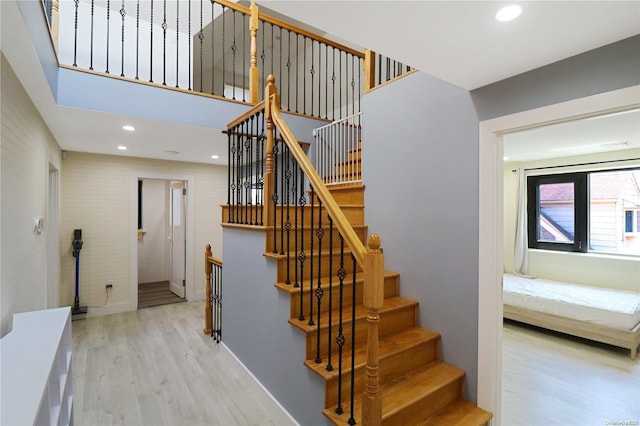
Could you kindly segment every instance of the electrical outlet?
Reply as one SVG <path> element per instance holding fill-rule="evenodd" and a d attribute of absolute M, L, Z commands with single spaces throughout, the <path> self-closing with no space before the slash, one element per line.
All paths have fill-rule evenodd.
<path fill-rule="evenodd" d="M 113 280 L 107 280 L 106 287 L 108 289 L 114 288 L 113 287 Z"/>

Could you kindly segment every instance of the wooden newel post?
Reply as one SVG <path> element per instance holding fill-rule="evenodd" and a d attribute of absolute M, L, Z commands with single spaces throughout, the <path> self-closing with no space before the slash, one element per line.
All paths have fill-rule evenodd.
<path fill-rule="evenodd" d="M 379 311 L 383 304 L 384 294 L 384 257 L 382 253 L 380 237 L 376 234 L 372 234 L 368 240 L 368 250 L 365 256 L 363 302 L 368 311 L 367 316 L 368 331 L 367 350 L 367 358 L 365 391 L 363 396 L 362 417 L 364 426 L 381 426 L 382 414 L 382 403 L 379 385 L 378 327 L 380 318 Z"/>
<path fill-rule="evenodd" d="M 258 5 L 252 2 L 250 6 L 251 13 L 249 26 L 250 34 L 250 83 L 249 81 L 250 89 L 250 102 L 254 105 L 259 102 L 259 72 L 257 64 L 257 34 L 259 27 L 259 14 Z"/>
<path fill-rule="evenodd" d="M 364 53 L 364 59 L 363 63 L 364 71 L 364 80 L 365 78 L 364 89 L 366 91 L 371 90 L 375 85 L 375 52 L 365 48 Z"/>
<path fill-rule="evenodd" d="M 212 257 L 211 245 L 207 244 L 205 252 L 205 257 L 206 293 L 205 316 L 205 326 L 202 333 L 209 335 L 212 333 L 212 289 L 211 285 L 212 265 L 209 259 Z"/>
<path fill-rule="evenodd" d="M 265 117 L 267 124 L 267 140 L 265 150 L 266 157 L 265 166 L 265 171 L 263 189 L 263 193 L 265 201 L 264 209 L 265 223 L 268 226 L 273 226 L 275 218 L 275 208 L 273 200 L 275 180 L 274 171 L 274 124 L 272 114 L 272 107 L 274 104 L 279 106 L 278 94 L 275 84 L 275 77 L 271 74 L 267 78 L 268 83 L 265 89 Z"/>

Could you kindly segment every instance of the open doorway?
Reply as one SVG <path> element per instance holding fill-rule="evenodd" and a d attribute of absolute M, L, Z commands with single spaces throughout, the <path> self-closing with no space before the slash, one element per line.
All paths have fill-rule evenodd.
<path fill-rule="evenodd" d="M 186 181 L 179 180 L 140 178 L 138 182 L 138 242 L 137 246 L 138 308 L 148 307 L 186 301 L 186 204 Z"/>
<path fill-rule="evenodd" d="M 493 412 L 495 424 L 501 424 L 502 374 L 502 284 L 504 243 L 503 198 L 503 134 L 544 125 L 549 123 L 567 121 L 613 112 L 637 108 L 640 104 L 637 87 L 631 87 L 510 115 L 480 122 L 479 177 L 479 263 L 478 280 L 479 286 L 478 335 L 478 406 Z"/>

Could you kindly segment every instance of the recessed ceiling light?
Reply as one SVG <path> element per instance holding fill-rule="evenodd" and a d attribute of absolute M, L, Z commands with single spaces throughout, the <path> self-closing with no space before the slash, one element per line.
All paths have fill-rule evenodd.
<path fill-rule="evenodd" d="M 176 150 L 166 150 L 165 153 L 173 155 L 177 155 L 181 153 L 180 152 Z"/>
<path fill-rule="evenodd" d="M 502 8 L 495 14 L 495 19 L 501 22 L 505 22 L 510 21 L 521 15 L 522 9 L 519 5 L 510 5 Z"/>
<path fill-rule="evenodd" d="M 211 155 L 211 158 L 213 159 L 217 159 L 220 157 L 217 155 Z"/>
<path fill-rule="evenodd" d="M 119 146 L 118 145 L 117 149 L 122 151 L 126 151 L 127 149 L 127 147 L 125 146 L 121 146 L 123 145 Z"/>
<path fill-rule="evenodd" d="M 129 131 L 135 131 L 135 127 L 134 127 L 130 125 L 125 125 L 121 128 L 124 130 Z"/>

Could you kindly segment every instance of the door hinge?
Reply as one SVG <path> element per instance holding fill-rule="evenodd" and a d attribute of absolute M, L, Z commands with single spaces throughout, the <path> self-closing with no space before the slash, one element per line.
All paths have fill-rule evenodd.
<path fill-rule="evenodd" d="M 182 283 L 183 287 L 186 287 L 186 281 L 184 280 L 182 280 Z"/>
<path fill-rule="evenodd" d="M 185 188 L 183 188 L 183 196 L 186 196 L 187 194 L 187 189 Z"/>

